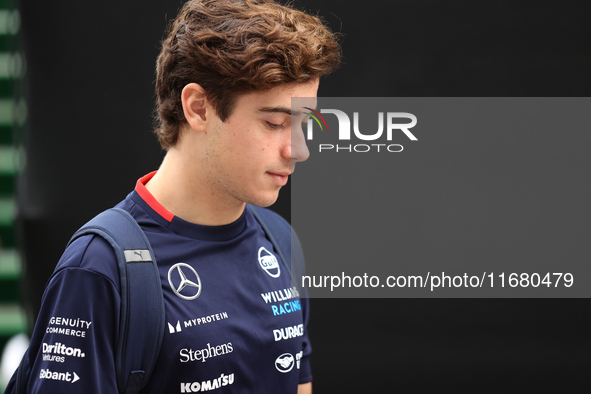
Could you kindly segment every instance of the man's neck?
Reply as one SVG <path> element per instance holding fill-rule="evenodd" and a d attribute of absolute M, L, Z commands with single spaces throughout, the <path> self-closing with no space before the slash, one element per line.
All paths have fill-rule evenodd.
<path fill-rule="evenodd" d="M 172 147 L 167 153 L 158 171 L 150 181 L 145 185 L 147 189 L 162 206 L 176 216 L 191 223 L 212 226 L 226 225 L 235 221 L 242 215 L 246 203 L 228 198 L 224 199 L 212 192 L 204 178 L 203 171 L 183 161 L 183 156 Z"/>

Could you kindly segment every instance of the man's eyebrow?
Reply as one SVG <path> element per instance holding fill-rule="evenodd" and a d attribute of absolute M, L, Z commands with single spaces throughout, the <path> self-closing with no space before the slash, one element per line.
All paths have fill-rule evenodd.
<path fill-rule="evenodd" d="M 278 106 L 274 107 L 263 107 L 257 108 L 257 111 L 261 112 L 272 113 L 284 113 L 288 115 L 297 116 L 301 115 L 301 111 L 293 111 L 289 108 L 281 106 Z"/>

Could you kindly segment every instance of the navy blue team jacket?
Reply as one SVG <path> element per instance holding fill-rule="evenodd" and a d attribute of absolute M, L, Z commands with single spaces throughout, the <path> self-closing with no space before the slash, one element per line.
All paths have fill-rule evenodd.
<path fill-rule="evenodd" d="M 224 226 L 211 227 L 193 224 L 176 217 L 159 204 L 143 185 L 155 174 L 151 173 L 139 180 L 135 189 L 117 206 L 130 212 L 145 231 L 154 251 L 159 267 L 166 311 L 166 330 L 161 351 L 151 379 L 141 393 L 190 393 L 207 391 L 225 393 L 296 393 L 298 384 L 311 381 L 309 359 L 311 348 L 307 334 L 308 300 L 300 297 L 278 255 L 256 220 L 248 210 L 235 222 Z M 117 393 L 114 356 L 119 320 L 119 282 L 116 258 L 110 245 L 100 237 L 88 235 L 78 239 L 65 251 L 56 268 L 56 274 L 47 286 L 31 342 L 31 349 L 38 349 L 28 387 L 30 393 Z"/>

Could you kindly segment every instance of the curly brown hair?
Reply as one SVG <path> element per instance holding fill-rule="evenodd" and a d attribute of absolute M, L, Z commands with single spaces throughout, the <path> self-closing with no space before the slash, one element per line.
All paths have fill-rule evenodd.
<path fill-rule="evenodd" d="M 162 148 L 167 149 L 176 144 L 181 126 L 186 125 L 181 102 L 181 92 L 186 85 L 193 82 L 201 85 L 220 119 L 224 121 L 230 116 L 238 96 L 249 91 L 266 90 L 285 83 L 305 83 L 331 72 L 340 64 L 341 52 L 337 37 L 319 18 L 269 0 L 189 0 L 181 9 L 178 16 L 170 23 L 157 60 L 156 74 L 156 125 L 155 130 Z"/>

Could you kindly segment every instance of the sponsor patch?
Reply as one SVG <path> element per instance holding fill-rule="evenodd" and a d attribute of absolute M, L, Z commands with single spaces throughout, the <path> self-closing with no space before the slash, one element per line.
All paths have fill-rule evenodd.
<path fill-rule="evenodd" d="M 203 392 L 212 390 L 226 386 L 234 384 L 234 373 L 227 375 L 223 374 L 218 378 L 210 380 L 206 380 L 199 382 L 185 383 L 181 383 L 181 393 L 188 393 Z"/>
<path fill-rule="evenodd" d="M 300 369 L 301 359 L 303 355 L 303 351 L 301 351 L 294 356 L 290 353 L 285 353 L 279 356 L 275 361 L 275 366 L 278 371 L 282 373 L 287 373 L 291 371 L 295 365 L 296 369 Z"/>
<path fill-rule="evenodd" d="M 200 278 L 195 269 L 188 264 L 180 262 L 174 265 L 168 270 L 168 280 L 174 294 L 185 300 L 195 300 L 201 293 L 202 286 Z"/>
<path fill-rule="evenodd" d="M 227 354 L 233 352 L 233 346 L 231 342 L 230 343 L 214 346 L 213 347 L 208 343 L 206 348 L 195 350 L 186 348 L 180 349 L 180 362 L 184 363 L 188 362 L 197 361 L 206 362 L 207 359 Z"/>
<path fill-rule="evenodd" d="M 82 337 L 82 338 L 86 337 L 87 330 L 89 330 L 93 322 L 88 321 L 78 318 L 70 318 L 57 316 L 53 316 L 50 320 L 48 325 L 46 329 L 46 333 L 51 334 L 59 334 L 69 336 Z"/>
<path fill-rule="evenodd" d="M 273 330 L 274 337 L 275 341 L 279 341 L 294 338 L 300 337 L 304 335 L 304 324 L 299 324 L 299 325 L 288 327 Z"/>
<path fill-rule="evenodd" d="M 293 368 L 295 361 L 293 355 L 289 353 L 284 353 L 277 358 L 275 362 L 276 369 L 280 372 L 285 373 L 290 372 Z"/>
<path fill-rule="evenodd" d="M 278 261 L 276 257 L 264 247 L 260 247 L 258 251 L 258 260 L 261 267 L 267 274 L 274 278 L 278 278 L 280 275 L 280 269 Z"/>
<path fill-rule="evenodd" d="M 301 307 L 300 300 L 296 300 L 294 301 L 286 302 L 282 304 L 274 305 L 271 306 L 272 312 L 273 310 L 273 315 L 276 316 L 295 312 L 301 310 Z"/>
<path fill-rule="evenodd" d="M 228 312 L 222 312 L 214 314 L 186 320 L 182 321 L 182 325 L 180 319 L 175 323 L 168 322 L 169 333 L 173 334 L 180 332 L 185 328 L 195 327 L 198 326 L 218 321 L 228 319 Z"/>
<path fill-rule="evenodd" d="M 270 303 L 286 301 L 295 298 L 299 298 L 299 293 L 294 285 L 294 287 L 260 294 L 264 300 L 266 304 Z"/>
<path fill-rule="evenodd" d="M 78 348 L 69 347 L 61 343 L 57 342 L 53 345 L 45 343 L 42 344 L 43 361 L 52 361 L 61 363 L 65 362 L 65 357 L 73 357 L 84 358 L 85 354 Z"/>
<path fill-rule="evenodd" d="M 77 382 L 80 378 L 75 372 L 69 373 L 71 372 L 55 372 L 48 369 L 41 369 L 39 377 L 41 379 L 54 380 L 59 381 L 63 381 L 73 383 Z"/>

